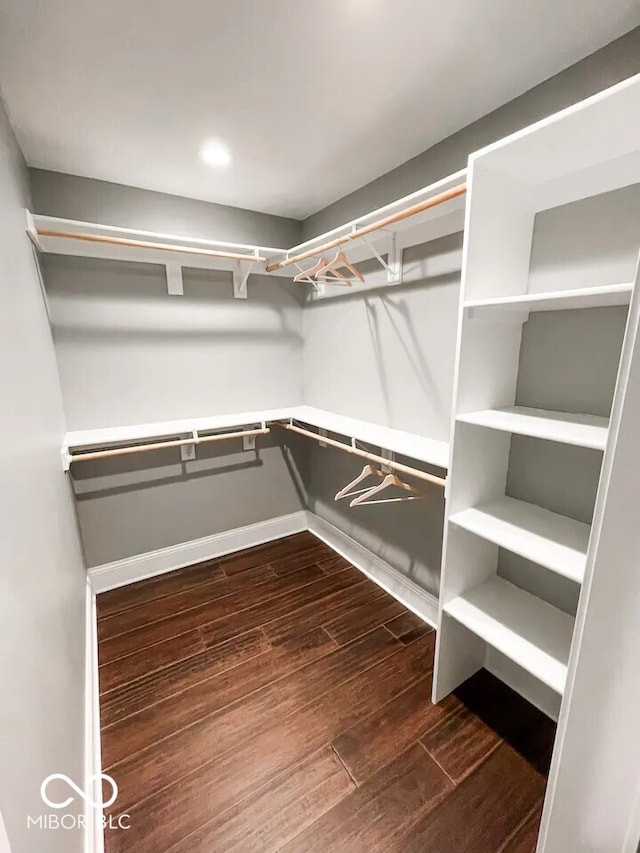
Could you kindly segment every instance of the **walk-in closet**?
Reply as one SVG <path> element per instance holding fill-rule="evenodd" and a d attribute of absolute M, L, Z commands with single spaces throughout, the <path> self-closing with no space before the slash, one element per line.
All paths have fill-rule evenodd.
<path fill-rule="evenodd" d="M 455 4 L 328 2 L 110 4 L 0 1 L 0 311 L 3 332 L 1 657 L 3 673 L 0 853 L 639 853 L 640 777 L 638 658 L 640 654 L 640 460 L 640 8 L 626 0 L 541 3 L 525 8 L 496 2 Z"/>

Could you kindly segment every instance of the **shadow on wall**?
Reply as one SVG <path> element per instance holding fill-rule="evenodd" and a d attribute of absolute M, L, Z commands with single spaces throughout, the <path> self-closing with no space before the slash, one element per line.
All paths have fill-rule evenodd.
<path fill-rule="evenodd" d="M 358 265 L 367 278 L 367 283 L 307 303 L 304 313 L 305 335 L 305 394 L 308 403 L 340 413 L 443 440 L 449 437 L 463 234 L 457 233 L 405 250 L 403 284 L 394 286 L 388 284 L 376 260 Z"/>
<path fill-rule="evenodd" d="M 332 448 L 322 448 L 314 443 L 306 452 L 311 459 L 297 467 L 303 474 L 308 495 L 309 509 L 345 533 L 427 591 L 438 596 L 442 547 L 442 535 L 444 519 L 444 494 L 441 488 L 424 483 L 419 486 L 428 495 L 424 501 L 410 501 L 350 508 L 348 500 L 334 502 L 336 492 L 359 474 L 364 461 Z M 442 476 L 441 469 L 430 468 L 432 472 Z M 415 462 L 398 457 L 398 461 Z"/>
<path fill-rule="evenodd" d="M 169 296 L 162 266 L 49 255 L 44 257 L 44 277 L 50 302 L 52 322 L 68 427 L 73 430 L 274 408 L 302 403 L 302 310 L 299 293 L 281 279 L 259 276 L 250 278 L 248 300 L 233 299 L 231 273 L 188 269 L 184 270 L 184 296 Z"/>
<path fill-rule="evenodd" d="M 196 446 L 196 460 L 182 461 L 179 447 L 112 457 L 76 463 L 72 468 L 72 479 L 75 495 L 78 502 L 135 491 L 208 477 L 264 468 L 264 452 L 279 447 L 286 460 L 287 467 L 300 502 L 304 503 L 306 499 L 302 477 L 293 462 L 290 446 L 297 444 L 297 440 L 292 441 L 275 426 L 268 435 L 258 436 L 255 450 L 243 450 L 242 439 L 231 439 L 219 442 L 206 443 Z"/>
<path fill-rule="evenodd" d="M 296 316 L 300 307 L 300 295 L 281 279 L 266 276 L 252 277 L 249 281 L 249 297 L 246 301 L 233 299 L 231 272 L 184 268 L 183 273 L 184 297 L 168 295 L 164 267 L 158 265 L 51 255 L 44 255 L 43 271 L 50 303 L 55 337 L 78 338 L 101 336 L 106 339 L 132 336 L 144 342 L 145 337 L 163 336 L 168 340 L 198 337 L 235 340 L 247 339 L 265 344 L 271 339 L 301 341 L 301 330 Z"/>
<path fill-rule="evenodd" d="M 302 476 L 283 461 L 284 437 L 274 428 L 269 435 L 258 437 L 256 450 L 243 451 L 241 438 L 196 447 L 197 460 L 182 462 L 178 448 L 84 462 L 72 466 L 73 484 L 80 528 L 89 566 L 95 566 L 296 512 L 306 508 L 307 497 Z"/>

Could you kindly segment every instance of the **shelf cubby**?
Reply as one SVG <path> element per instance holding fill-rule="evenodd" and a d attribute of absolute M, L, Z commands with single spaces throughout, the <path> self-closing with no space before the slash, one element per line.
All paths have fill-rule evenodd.
<path fill-rule="evenodd" d="M 499 577 L 492 577 L 455 598 L 444 606 L 443 612 L 559 694 L 563 694 L 574 623 L 573 618 L 539 598 L 530 594 Z"/>
<path fill-rule="evenodd" d="M 589 525 L 529 503 L 506 496 L 501 499 L 489 501 L 454 514 L 449 517 L 449 523 L 461 528 L 577 583 L 581 583 L 584 575 L 590 532 Z"/>

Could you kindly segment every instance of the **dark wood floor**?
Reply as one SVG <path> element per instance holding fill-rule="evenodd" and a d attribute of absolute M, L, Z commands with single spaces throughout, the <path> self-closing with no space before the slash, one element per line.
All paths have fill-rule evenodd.
<path fill-rule="evenodd" d="M 435 633 L 310 534 L 306 533 L 99 595 L 98 612 L 103 767 L 119 784 L 119 798 L 110 810 L 112 820 L 127 812 L 131 828 L 106 830 L 107 851 L 217 853 L 265 851 L 375 853 L 527 853 L 534 850 L 555 727 L 546 718 L 485 672 L 480 672 L 438 707 L 429 702 Z"/>

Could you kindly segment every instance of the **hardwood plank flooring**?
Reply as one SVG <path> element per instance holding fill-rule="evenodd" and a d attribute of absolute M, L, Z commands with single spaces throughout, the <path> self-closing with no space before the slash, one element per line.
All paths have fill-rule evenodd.
<path fill-rule="evenodd" d="M 555 726 L 484 670 L 436 707 L 429 702 L 435 633 L 310 533 L 302 533 L 97 596 L 103 767 L 119 785 L 118 799 L 109 810 L 113 820 L 127 812 L 130 829 L 109 828 L 105 833 L 106 853 L 230 853 L 419 851 L 423 853 L 530 853 L 534 851 Z"/>

